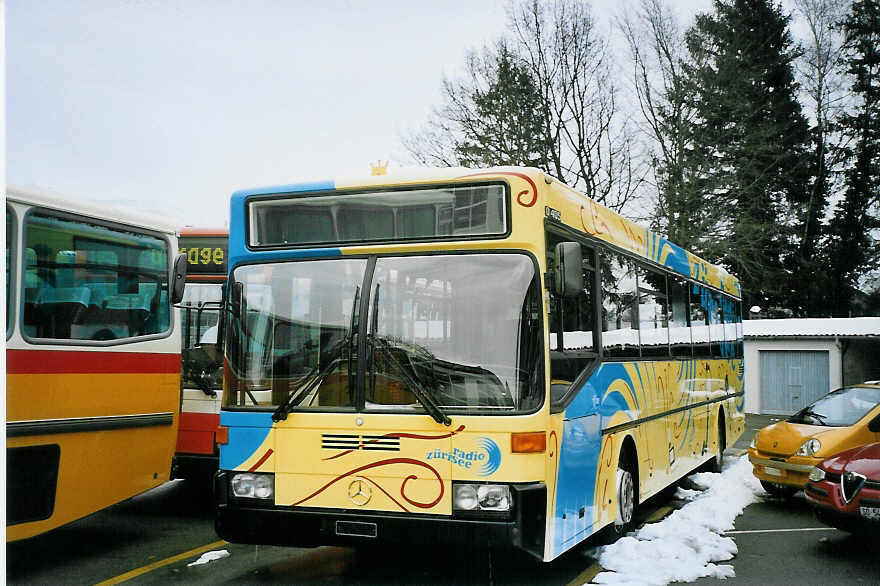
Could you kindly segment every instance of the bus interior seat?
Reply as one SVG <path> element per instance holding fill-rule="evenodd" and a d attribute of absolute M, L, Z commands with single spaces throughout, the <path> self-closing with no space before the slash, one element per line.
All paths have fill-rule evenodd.
<path fill-rule="evenodd" d="M 69 288 L 74 286 L 75 282 L 75 275 L 76 251 L 72 250 L 62 250 L 57 252 L 55 261 L 56 265 L 55 270 L 55 287 L 60 288 Z"/>
<path fill-rule="evenodd" d="M 46 287 L 39 289 L 35 305 L 37 318 L 37 336 L 65 339 L 69 339 L 71 335 L 71 327 L 88 308 L 90 293 L 87 287 Z"/>
<path fill-rule="evenodd" d="M 103 303 L 103 312 L 106 322 L 127 325 L 129 335 L 138 335 L 142 332 L 149 313 L 149 307 L 140 293 L 125 293 L 108 296 Z"/>

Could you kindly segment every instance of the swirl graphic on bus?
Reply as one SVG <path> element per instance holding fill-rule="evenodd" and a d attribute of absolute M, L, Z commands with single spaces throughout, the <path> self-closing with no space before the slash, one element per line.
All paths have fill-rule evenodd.
<path fill-rule="evenodd" d="M 499 447 L 495 441 L 486 437 L 481 437 L 476 442 L 479 447 L 486 451 L 488 458 L 482 463 L 478 472 L 478 476 L 489 476 L 496 472 L 501 463 L 501 452 Z"/>

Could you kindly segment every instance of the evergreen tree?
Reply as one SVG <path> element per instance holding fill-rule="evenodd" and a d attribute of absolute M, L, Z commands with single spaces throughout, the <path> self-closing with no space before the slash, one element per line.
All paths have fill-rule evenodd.
<path fill-rule="evenodd" d="M 792 206 L 801 205 L 807 198 L 808 171 L 805 154 L 810 140 L 807 122 L 801 112 L 792 65 L 797 53 L 788 29 L 789 18 L 771 0 L 715 0 L 713 14 L 700 14 L 686 36 L 691 63 L 686 67 L 697 117 L 691 128 L 691 148 L 687 156 L 686 180 L 690 185 L 689 192 L 701 194 L 703 217 L 709 228 L 695 245 L 709 260 L 722 263 L 741 279 L 745 305 L 787 306 L 796 295 L 791 268 L 786 266 L 794 252 Z"/>
<path fill-rule="evenodd" d="M 880 228 L 877 214 L 880 206 L 880 0 L 856 0 L 844 24 L 847 71 L 853 78 L 852 93 L 856 100 L 854 113 L 841 115 L 839 128 L 853 139 L 847 152 L 849 164 L 845 172 L 845 189 L 842 199 L 837 203 L 829 228 L 829 240 L 828 244 L 830 285 L 828 293 L 833 315 L 844 317 L 850 315 L 860 279 L 867 269 L 877 269 L 878 247 L 871 237 L 871 231 Z"/>
<path fill-rule="evenodd" d="M 463 125 L 462 134 L 454 146 L 459 162 L 464 166 L 479 167 L 498 165 L 520 165 L 547 168 L 549 144 L 544 132 L 544 119 L 537 87 L 528 70 L 509 50 L 505 44 L 500 43 L 498 51 L 490 56 L 489 66 L 483 69 L 486 79 L 485 87 L 474 86 L 468 98 L 472 105 L 473 116 Z M 472 71 L 479 69 L 472 64 Z"/>

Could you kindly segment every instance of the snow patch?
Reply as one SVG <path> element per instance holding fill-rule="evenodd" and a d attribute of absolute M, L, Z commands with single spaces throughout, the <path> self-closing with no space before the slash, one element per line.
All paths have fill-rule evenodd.
<path fill-rule="evenodd" d="M 744 456 L 736 460 L 727 459 L 723 473 L 697 473 L 688 477 L 690 484 L 700 490 L 678 488 L 676 497 L 689 502 L 658 523 L 649 524 L 609 545 L 598 548 L 598 561 L 605 570 L 593 578 L 593 584 L 632 584 L 661 586 L 673 582 L 690 582 L 702 577 L 727 578 L 736 576 L 732 565 L 714 563 L 733 559 L 737 552 L 737 547 L 733 539 L 721 534 L 734 528 L 734 521 L 748 505 L 757 501 L 763 492 L 747 458 Z"/>
<path fill-rule="evenodd" d="M 228 550 L 217 550 L 213 551 L 210 551 L 203 554 L 201 556 L 198 560 L 188 564 L 187 567 L 205 564 L 222 558 L 229 557 L 229 553 Z"/>

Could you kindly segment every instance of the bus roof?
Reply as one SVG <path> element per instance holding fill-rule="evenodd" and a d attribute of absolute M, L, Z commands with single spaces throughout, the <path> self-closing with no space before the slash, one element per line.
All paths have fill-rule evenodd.
<path fill-rule="evenodd" d="M 243 211 L 243 200 L 251 196 L 292 194 L 307 192 L 423 185 L 427 183 L 481 179 L 509 180 L 514 177 L 525 181 L 537 200 L 538 185 L 543 184 L 560 187 L 548 190 L 548 204 L 558 204 L 569 209 L 562 212 L 560 223 L 623 250 L 696 280 L 737 296 L 741 295 L 739 280 L 722 267 L 709 262 L 671 242 L 647 228 L 629 220 L 537 168 L 504 166 L 478 169 L 459 167 L 437 168 L 420 167 L 397 170 L 385 175 L 365 175 L 318 181 L 279 185 L 240 190 L 232 194 L 233 216 Z M 611 230 L 590 230 L 582 218 L 583 210 L 588 208 L 591 214 Z M 527 194 L 519 203 L 528 207 L 535 202 Z M 521 192 L 515 199 L 523 197 Z M 540 210 L 542 217 L 546 211 Z"/>
<path fill-rule="evenodd" d="M 165 218 L 155 214 L 133 211 L 111 204 L 106 205 L 88 202 L 38 189 L 15 186 L 6 186 L 6 200 L 10 201 L 50 209 L 78 214 L 110 222 L 120 223 L 169 234 L 176 234 L 178 229 Z"/>
<path fill-rule="evenodd" d="M 180 229 L 179 234 L 182 237 L 228 237 L 229 233 L 228 228 L 199 228 L 190 226 L 186 226 Z"/>

